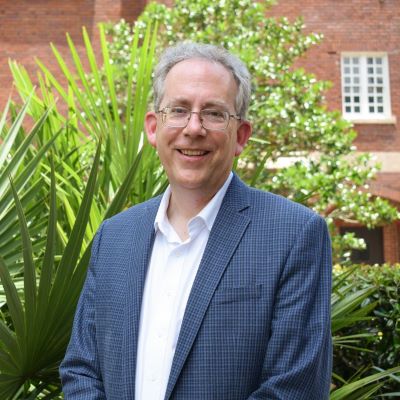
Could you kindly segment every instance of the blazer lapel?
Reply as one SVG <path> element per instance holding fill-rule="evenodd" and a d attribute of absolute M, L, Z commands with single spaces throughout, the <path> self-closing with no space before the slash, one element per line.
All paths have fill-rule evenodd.
<path fill-rule="evenodd" d="M 239 212 L 249 206 L 247 195 L 248 189 L 235 175 L 228 189 L 212 229 L 189 297 L 184 316 L 172 365 L 165 397 L 165 400 L 169 399 L 193 344 L 210 302 L 221 278 L 250 221 L 249 217 Z"/>
<path fill-rule="evenodd" d="M 127 271 L 127 288 L 125 308 L 125 325 L 123 335 L 123 347 L 126 351 L 121 367 L 121 373 L 125 376 L 124 395 L 124 399 L 133 399 L 135 395 L 136 360 L 141 306 L 143 291 L 147 268 L 149 263 L 152 248 L 154 241 L 154 222 L 160 201 L 160 196 L 148 202 L 143 218 L 132 221 L 132 229 L 135 229 L 131 238 L 133 246 L 128 260 Z"/>

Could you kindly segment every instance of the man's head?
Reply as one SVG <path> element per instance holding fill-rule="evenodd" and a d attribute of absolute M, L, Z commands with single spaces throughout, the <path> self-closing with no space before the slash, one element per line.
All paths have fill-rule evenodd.
<path fill-rule="evenodd" d="M 223 48 L 208 44 L 188 42 L 183 42 L 175 46 L 167 48 L 162 54 L 156 67 L 153 81 L 154 99 L 154 108 L 158 111 L 164 94 L 164 82 L 169 71 L 179 62 L 190 59 L 203 59 L 207 61 L 220 64 L 231 71 L 237 85 L 237 94 L 235 100 L 235 112 L 243 119 L 245 120 L 249 104 L 251 93 L 251 77 L 247 68 L 241 60 Z"/>
<path fill-rule="evenodd" d="M 251 133 L 251 124 L 244 119 L 250 97 L 250 77 L 244 64 L 224 50 L 210 45 L 183 43 L 165 51 L 156 69 L 155 84 L 155 110 L 146 114 L 145 126 L 149 143 L 156 148 L 169 180 L 173 193 L 185 190 L 210 198 L 222 186 L 232 168 L 234 158 L 241 153 Z"/>

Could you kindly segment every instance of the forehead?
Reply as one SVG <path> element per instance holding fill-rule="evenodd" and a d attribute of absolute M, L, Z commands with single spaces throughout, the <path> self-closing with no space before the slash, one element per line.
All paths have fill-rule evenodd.
<path fill-rule="evenodd" d="M 164 84 L 164 94 L 163 98 L 170 100 L 174 98 L 187 98 L 191 102 L 195 100 L 210 101 L 225 103 L 233 102 L 234 103 L 237 91 L 237 84 L 231 71 L 219 63 L 197 58 L 193 58 L 179 62 L 171 68 L 166 77 Z"/>

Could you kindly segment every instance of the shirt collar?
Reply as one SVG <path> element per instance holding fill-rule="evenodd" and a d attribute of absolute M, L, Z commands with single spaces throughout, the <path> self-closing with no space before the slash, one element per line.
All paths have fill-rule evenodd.
<path fill-rule="evenodd" d="M 200 220 L 204 223 L 209 231 L 211 231 L 224 197 L 233 177 L 233 173 L 231 172 L 223 185 L 203 209 L 194 217 L 188 222 L 189 230 L 190 232 L 190 225 Z M 155 231 L 159 230 L 167 236 L 172 234 L 171 230 L 175 233 L 168 220 L 167 214 L 166 214 L 172 189 L 168 186 L 162 197 L 155 220 L 154 225 Z"/>

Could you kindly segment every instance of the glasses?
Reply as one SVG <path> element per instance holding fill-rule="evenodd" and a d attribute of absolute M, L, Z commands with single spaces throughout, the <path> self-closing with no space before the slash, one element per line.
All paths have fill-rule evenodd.
<path fill-rule="evenodd" d="M 229 112 L 215 109 L 203 109 L 198 112 L 190 110 L 184 107 L 166 107 L 155 112 L 162 114 L 162 121 L 167 127 L 176 128 L 183 128 L 187 126 L 192 114 L 198 114 L 202 127 L 206 130 L 217 130 L 224 131 L 228 126 L 231 117 L 237 120 L 242 119 L 237 115 L 229 114 Z"/>

